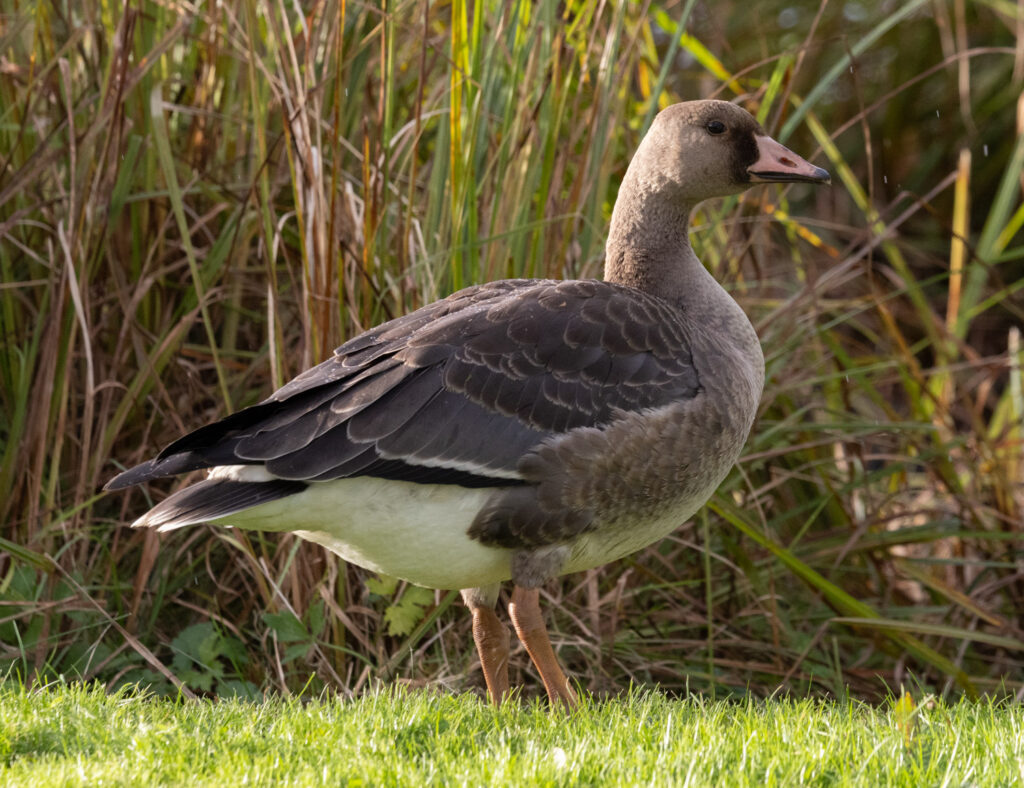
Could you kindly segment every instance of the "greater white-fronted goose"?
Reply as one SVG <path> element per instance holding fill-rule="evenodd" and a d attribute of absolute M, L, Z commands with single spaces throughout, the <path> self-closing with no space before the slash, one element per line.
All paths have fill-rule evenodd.
<path fill-rule="evenodd" d="M 538 589 L 546 580 L 618 559 L 663 537 L 701 507 L 734 464 L 750 430 L 763 387 L 764 363 L 757 335 L 742 310 L 703 267 L 688 243 L 688 220 L 694 205 L 708 198 L 738 193 L 759 182 L 828 182 L 830 176 L 771 139 L 748 112 L 725 101 L 695 101 L 672 105 L 657 116 L 624 176 L 611 221 L 603 281 L 508 280 L 473 286 L 359 335 L 262 402 L 180 438 L 151 460 L 118 475 L 105 486 L 108 491 L 196 469 L 209 469 L 208 478 L 173 494 L 133 523 L 165 530 L 206 522 L 252 529 L 294 532 L 363 567 L 428 587 L 460 590 L 473 615 L 473 632 L 490 696 L 499 704 L 508 690 L 509 635 L 494 611 L 500 583 L 513 580 L 510 619 L 542 678 L 551 701 L 572 705 L 575 697 L 550 645 L 538 604 Z"/>

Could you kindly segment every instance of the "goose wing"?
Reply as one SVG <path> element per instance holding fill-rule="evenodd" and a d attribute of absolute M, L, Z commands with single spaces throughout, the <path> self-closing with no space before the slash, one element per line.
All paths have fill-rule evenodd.
<path fill-rule="evenodd" d="M 339 347 L 330 359 L 298 376 L 264 401 L 176 440 L 154 459 L 116 476 L 106 487 L 113 490 L 153 478 L 224 465 L 262 465 L 274 478 L 309 482 L 363 475 L 475 487 L 522 484 L 519 461 L 544 438 L 583 427 L 602 427 L 621 413 L 640 410 L 695 396 L 700 387 L 679 313 L 662 298 L 601 281 L 506 280 L 466 289 L 364 333 Z"/>

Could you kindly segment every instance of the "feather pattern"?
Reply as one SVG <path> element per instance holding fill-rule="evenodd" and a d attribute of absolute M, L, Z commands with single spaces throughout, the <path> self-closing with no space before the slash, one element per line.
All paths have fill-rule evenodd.
<path fill-rule="evenodd" d="M 170 473 L 225 464 L 262 464 L 273 477 L 301 482 L 367 475 L 473 486 L 518 484 L 524 481 L 519 463 L 529 451 L 547 439 L 583 427 L 600 427 L 611 422 L 619 412 L 652 408 L 694 397 L 701 388 L 678 311 L 656 296 L 601 281 L 507 280 L 470 288 L 373 329 L 338 348 L 330 359 L 302 374 L 262 402 L 179 439 L 152 461 L 111 481 L 112 489 Z"/>

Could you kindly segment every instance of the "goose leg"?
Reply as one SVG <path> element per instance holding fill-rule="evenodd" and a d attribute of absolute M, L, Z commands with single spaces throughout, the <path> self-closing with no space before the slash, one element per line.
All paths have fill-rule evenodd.
<path fill-rule="evenodd" d="M 472 630 L 490 698 L 494 705 L 500 705 L 509 689 L 508 664 L 510 637 L 507 627 L 500 622 L 493 607 L 493 599 L 489 602 L 480 598 L 478 594 L 464 591 L 462 596 L 471 610 L 473 623 Z"/>
<path fill-rule="evenodd" d="M 567 678 L 561 668 L 551 646 L 539 605 L 539 589 L 528 589 L 515 585 L 509 607 L 510 616 L 517 633 L 543 680 L 550 702 L 554 705 L 560 702 L 567 709 L 576 706 L 576 698 Z"/>

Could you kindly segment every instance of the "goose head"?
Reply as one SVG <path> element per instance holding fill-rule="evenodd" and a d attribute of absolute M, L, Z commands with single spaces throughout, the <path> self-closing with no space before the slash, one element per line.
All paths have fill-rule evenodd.
<path fill-rule="evenodd" d="M 721 100 L 700 100 L 672 105 L 659 113 L 631 162 L 627 176 L 643 192 L 657 192 L 660 198 L 690 207 L 705 199 L 739 193 L 758 183 L 781 182 L 829 183 L 830 177 L 827 171 L 808 162 L 770 137 L 753 116 L 739 106 Z"/>

